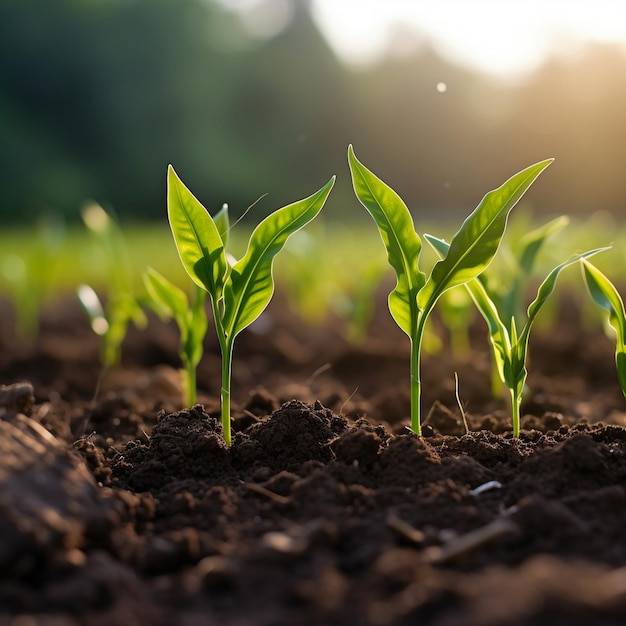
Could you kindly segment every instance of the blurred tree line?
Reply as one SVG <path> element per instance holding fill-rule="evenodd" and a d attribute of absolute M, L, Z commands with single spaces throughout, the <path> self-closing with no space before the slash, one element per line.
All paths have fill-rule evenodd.
<path fill-rule="evenodd" d="M 269 195 L 254 208 L 255 217 L 316 191 L 334 172 L 341 177 L 326 212 L 343 218 L 362 214 L 351 191 L 346 159 L 346 146 L 352 142 L 359 158 L 393 186 L 414 209 L 472 209 L 485 192 L 528 164 L 553 155 L 558 161 L 532 190 L 533 204 L 549 212 L 624 211 L 626 180 L 621 169 L 626 160 L 626 58 L 621 47 L 596 45 L 572 58 L 552 58 L 536 74 L 519 81 L 499 81 L 445 62 L 424 44 L 365 68 L 347 68 L 338 61 L 311 19 L 306 0 L 291 0 L 293 15 L 288 27 L 267 40 L 250 35 L 236 15 L 210 0 L 4 0 L 0 5 L 0 215 L 4 222 L 26 222 L 51 211 L 75 219 L 83 199 L 94 198 L 123 217 L 164 219 L 166 165 L 171 162 L 194 193 L 213 211 L 227 201 L 237 216 L 265 192 Z"/>

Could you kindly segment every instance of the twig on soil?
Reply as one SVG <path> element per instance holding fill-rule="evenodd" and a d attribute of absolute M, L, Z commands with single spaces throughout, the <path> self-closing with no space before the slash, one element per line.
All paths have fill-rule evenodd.
<path fill-rule="evenodd" d="M 275 493 L 261 486 L 254 483 L 244 483 L 249 490 L 264 496 L 276 502 L 281 504 L 285 504 L 289 502 L 289 498 Z"/>
<path fill-rule="evenodd" d="M 392 514 L 387 517 L 386 523 L 388 527 L 404 539 L 405 539 L 414 544 L 422 544 L 425 538 L 424 533 Z"/>
<path fill-rule="evenodd" d="M 343 411 L 348 402 L 353 398 L 358 391 L 359 387 L 357 385 L 354 390 L 346 399 L 342 404 L 339 411 L 339 415 L 343 415 Z"/>
<path fill-rule="evenodd" d="M 455 383 L 455 395 L 457 402 L 461 415 L 465 429 L 467 435 L 469 432 L 469 428 L 466 415 L 465 410 L 460 398 L 458 373 L 456 372 L 454 373 Z"/>
<path fill-rule="evenodd" d="M 322 374 L 331 369 L 332 365 L 330 363 L 326 363 L 315 370 L 309 377 L 305 382 L 305 385 L 309 387 L 310 383 Z"/>
<path fill-rule="evenodd" d="M 448 543 L 443 546 L 433 546 L 424 551 L 424 555 L 427 561 L 434 564 L 444 564 L 464 556 L 481 547 L 503 537 L 518 531 L 519 527 L 509 519 L 499 518 L 484 526 L 452 539 Z"/>
<path fill-rule="evenodd" d="M 481 495 L 483 493 L 495 489 L 499 489 L 503 487 L 501 482 L 494 480 L 486 482 L 469 491 L 470 495 L 475 496 Z"/>

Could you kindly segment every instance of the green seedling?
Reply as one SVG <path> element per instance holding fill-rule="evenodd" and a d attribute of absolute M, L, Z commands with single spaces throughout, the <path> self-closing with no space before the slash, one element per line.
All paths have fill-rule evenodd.
<path fill-rule="evenodd" d="M 391 315 L 399 326 L 409 337 L 411 344 L 410 372 L 411 408 L 411 428 L 417 435 L 421 434 L 420 406 L 421 391 L 420 356 L 425 324 L 439 297 L 447 290 L 466 283 L 477 277 L 490 263 L 497 250 L 506 226 L 508 214 L 525 192 L 553 159 L 546 160 L 533 165 L 515 175 L 498 188 L 486 194 L 478 206 L 466 219 L 451 240 L 447 254 L 435 264 L 428 278 L 419 268 L 421 241 L 415 230 L 410 212 L 398 194 L 359 162 L 350 145 L 348 155 L 354 189 L 359 200 L 374 218 L 387 251 L 389 263 L 397 274 L 396 288 L 390 293 L 388 302 Z"/>
<path fill-rule="evenodd" d="M 149 299 L 148 303 L 162 319 L 173 319 L 177 324 L 180 335 L 180 346 L 179 355 L 183 365 L 181 372 L 187 405 L 192 406 L 196 403 L 197 395 L 196 371 L 203 354 L 203 343 L 208 327 L 208 320 L 205 308 L 206 294 L 205 290 L 195 285 L 194 297 L 191 303 L 186 293 L 152 268 L 148 268 L 143 275 L 144 282 Z"/>
<path fill-rule="evenodd" d="M 190 192 L 170 166 L 168 172 L 168 218 L 181 261 L 192 280 L 209 294 L 222 359 L 221 386 L 221 417 L 224 439 L 228 445 L 231 441 L 230 399 L 233 347 L 236 336 L 260 316 L 269 303 L 274 292 L 273 262 L 291 234 L 299 230 L 316 217 L 321 210 L 334 184 L 334 177 L 316 193 L 302 200 L 279 209 L 264 219 L 253 231 L 243 258 L 231 265 L 226 254 L 224 237 L 215 221 L 204 207 Z"/>
<path fill-rule="evenodd" d="M 133 291 L 130 278 L 131 273 L 127 257 L 126 245 L 119 224 L 101 207 L 95 203 L 89 203 L 81 213 L 84 223 L 104 252 L 108 279 L 106 298 L 106 305 L 103 305 L 95 290 L 89 285 L 80 285 L 77 291 L 78 297 L 89 318 L 93 331 L 102 338 L 101 359 L 105 370 L 121 362 L 121 345 L 127 333 L 129 322 L 139 327 L 145 326 L 147 322 L 145 315 Z"/>
<path fill-rule="evenodd" d="M 526 365 L 530 331 L 537 314 L 554 290 L 560 274 L 566 267 L 608 248 L 599 248 L 575 256 L 552 269 L 538 288 L 537 295 L 528 307 L 525 323 L 519 316 L 508 316 L 508 310 L 490 295 L 483 275 L 465 283 L 466 288 L 488 326 L 489 338 L 493 356 L 500 378 L 509 391 L 511 397 L 513 436 L 520 437 L 521 406 L 527 375 Z M 430 235 L 424 237 L 444 259 L 452 245 Z"/>
<path fill-rule="evenodd" d="M 491 265 L 488 271 L 481 275 L 481 279 L 503 320 L 522 320 L 525 314 L 525 310 L 523 302 L 528 283 L 535 272 L 539 253 L 548 239 L 558 233 L 570 223 L 567 215 L 558 217 L 534 229 L 530 229 L 530 215 L 526 213 L 509 229 L 509 236 L 503 240 L 499 253 L 499 263 Z M 499 396 L 503 383 L 494 361 L 492 380 L 492 391 L 495 398 Z"/>
<path fill-rule="evenodd" d="M 616 345 L 615 358 L 618 378 L 621 390 L 626 398 L 626 314 L 622 298 L 614 285 L 605 274 L 586 259 L 581 259 L 581 266 L 585 283 L 592 299 L 599 307 L 608 312 L 608 323 L 615 333 Z"/>

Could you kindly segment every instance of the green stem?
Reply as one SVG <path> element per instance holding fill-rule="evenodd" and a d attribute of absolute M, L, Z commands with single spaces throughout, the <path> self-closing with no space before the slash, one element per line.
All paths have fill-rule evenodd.
<path fill-rule="evenodd" d="M 521 393 L 519 393 L 517 387 L 513 388 L 510 388 L 510 391 L 512 403 L 512 415 L 513 437 L 518 438 L 520 434 L 521 412 L 521 404 L 522 400 Z"/>
<path fill-rule="evenodd" d="M 231 409 L 230 396 L 232 369 L 232 358 L 234 339 L 228 336 L 222 323 L 222 317 L 219 305 L 212 296 L 211 302 L 217 336 L 221 353 L 221 390 L 220 394 L 221 406 L 221 419 L 223 435 L 226 445 L 231 445 L 231 417 L 230 413 Z"/>
<path fill-rule="evenodd" d="M 222 349 L 222 373 L 221 396 L 221 418 L 223 433 L 223 437 L 227 446 L 231 444 L 231 417 L 230 412 L 231 410 L 230 395 L 232 368 L 232 362 L 233 342 L 227 339 Z"/>
<path fill-rule="evenodd" d="M 410 376 L 411 419 L 411 430 L 416 434 L 421 436 L 421 376 L 420 372 L 421 352 L 422 343 L 424 332 L 425 322 L 432 307 L 431 307 L 415 313 L 416 323 L 416 327 L 411 339 Z"/>
<path fill-rule="evenodd" d="M 420 351 L 421 337 L 416 337 L 411 339 L 410 376 L 410 400 L 411 422 L 411 429 L 416 435 L 421 435 L 421 392 L 420 369 Z"/>
<path fill-rule="evenodd" d="M 197 382 L 196 377 L 196 367 L 190 360 L 186 360 L 184 366 L 184 381 L 186 389 L 187 406 L 191 407 L 195 405 L 197 400 L 196 386 Z"/>

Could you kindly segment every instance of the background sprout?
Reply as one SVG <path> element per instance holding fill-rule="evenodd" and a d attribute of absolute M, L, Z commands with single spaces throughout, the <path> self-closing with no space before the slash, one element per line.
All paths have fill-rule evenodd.
<path fill-rule="evenodd" d="M 197 395 L 196 371 L 203 354 L 203 343 L 208 327 L 208 321 L 205 309 L 206 291 L 196 285 L 194 291 L 194 297 L 191 303 L 186 293 L 152 268 L 148 268 L 143 276 L 148 296 L 148 302 L 159 316 L 164 319 L 173 319 L 177 324 L 180 335 L 180 344 L 179 355 L 183 365 L 181 372 L 187 405 L 192 406 L 196 403 Z"/>
<path fill-rule="evenodd" d="M 555 289 L 557 280 L 564 268 L 608 248 L 599 248 L 575 256 L 552 269 L 538 289 L 536 298 L 529 304 L 525 321 L 519 316 L 504 317 L 509 313 L 502 301 L 492 299 L 482 275 L 466 283 L 465 286 L 488 326 L 489 338 L 493 356 L 499 376 L 511 395 L 513 437 L 520 437 L 521 406 L 527 375 L 526 363 L 530 331 L 537 314 Z M 447 254 L 450 247 L 446 242 L 430 235 L 424 236 L 443 258 Z"/>
<path fill-rule="evenodd" d="M 102 303 L 94 289 L 87 285 L 80 285 L 77 291 L 78 297 L 90 320 L 92 328 L 102 338 L 101 359 L 105 368 L 119 364 L 121 357 L 121 345 L 127 333 L 129 323 L 133 323 L 139 327 L 145 326 L 147 322 L 145 315 L 133 290 L 130 278 L 132 274 L 128 260 L 125 240 L 118 224 L 100 205 L 92 202 L 85 206 L 81 213 L 84 223 L 102 249 L 107 267 L 106 303 Z"/>

